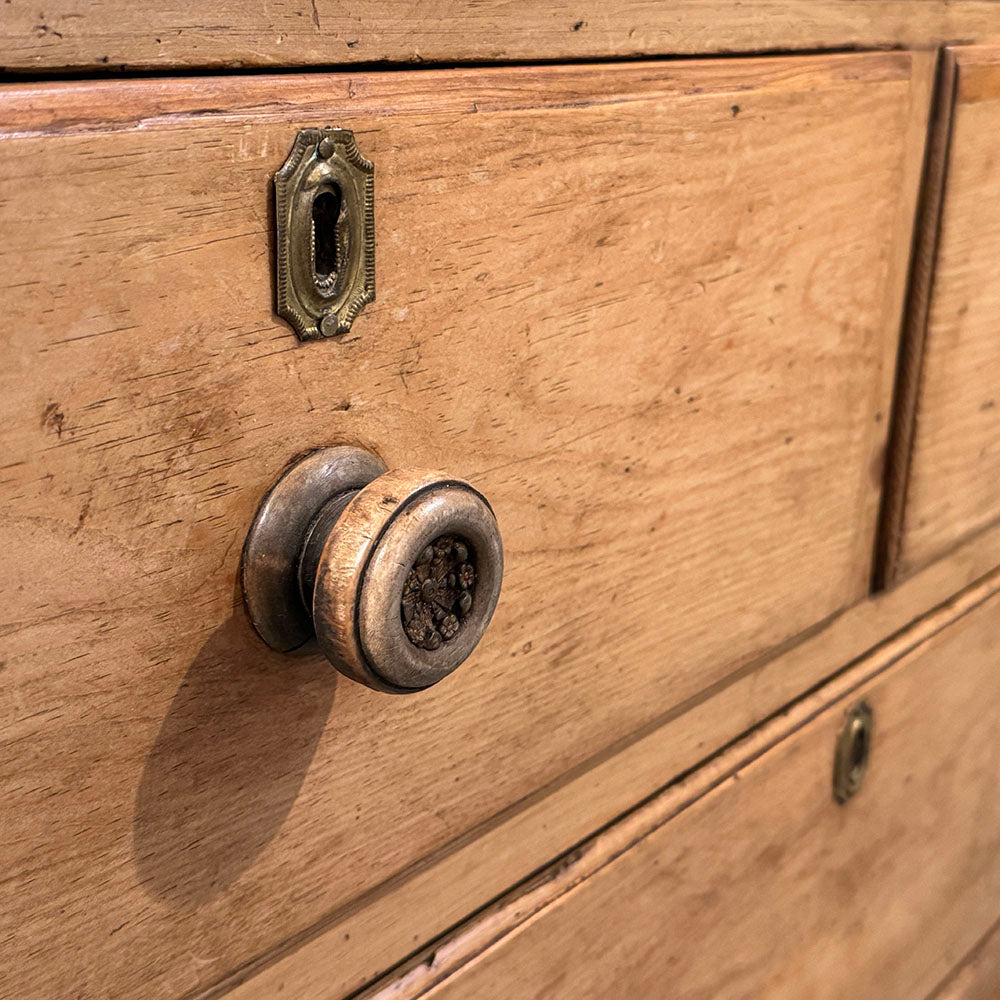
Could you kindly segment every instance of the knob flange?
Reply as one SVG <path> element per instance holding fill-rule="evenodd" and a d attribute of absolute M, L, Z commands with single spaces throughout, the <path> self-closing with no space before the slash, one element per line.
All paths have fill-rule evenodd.
<path fill-rule="evenodd" d="M 358 447 L 340 446 L 319 449 L 293 460 L 265 496 L 258 508 L 244 544 L 241 561 L 241 585 L 245 604 L 253 627 L 266 644 L 279 652 L 307 655 L 317 652 L 311 609 L 302 600 L 299 571 L 303 548 L 316 518 L 331 499 L 345 493 L 359 490 L 387 471 L 385 464 L 372 453 Z"/>

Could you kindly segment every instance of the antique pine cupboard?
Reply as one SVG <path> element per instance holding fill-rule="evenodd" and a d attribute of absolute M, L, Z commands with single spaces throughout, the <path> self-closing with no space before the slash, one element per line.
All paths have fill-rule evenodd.
<path fill-rule="evenodd" d="M 551 1000 L 964 999 L 1000 997 L 1000 4 L 994 0 L 530 0 L 241 3 L 237 0 L 7 0 L 0 10 L 0 593 L 0 998 Z"/>

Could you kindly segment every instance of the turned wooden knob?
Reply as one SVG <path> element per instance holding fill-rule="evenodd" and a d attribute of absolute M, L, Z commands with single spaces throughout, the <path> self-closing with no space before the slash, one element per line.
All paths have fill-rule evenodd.
<path fill-rule="evenodd" d="M 495 517 L 486 499 L 467 482 L 437 473 L 418 470 L 387 470 L 377 457 L 356 447 L 335 447 L 314 451 L 291 466 L 262 501 L 244 545 L 241 574 L 244 598 L 253 627 L 271 648 L 290 653 L 322 652 L 340 672 L 375 689 L 403 694 L 429 687 L 453 671 L 473 651 L 489 623 L 499 596 L 503 567 L 502 546 Z"/>

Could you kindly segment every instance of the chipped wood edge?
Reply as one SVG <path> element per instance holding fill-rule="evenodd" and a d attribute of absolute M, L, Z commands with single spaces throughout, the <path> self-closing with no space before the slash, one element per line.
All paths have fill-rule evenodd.
<path fill-rule="evenodd" d="M 923 361 L 944 204 L 959 63 L 954 49 L 947 49 L 941 54 L 935 98 L 930 118 L 922 189 L 918 202 L 907 302 L 902 321 L 881 507 L 879 515 L 872 589 L 879 591 L 896 584 L 902 577 L 901 555 L 905 526 L 906 505 L 922 384 Z"/>
<path fill-rule="evenodd" d="M 946 628 L 1000 592 L 1000 568 L 979 583 L 875 649 L 870 656 L 838 673 L 834 678 L 722 750 L 699 769 L 685 776 L 606 830 L 594 836 L 528 884 L 517 889 L 447 939 L 433 946 L 403 973 L 358 995 L 358 1000 L 415 1000 L 428 994 L 575 887 L 589 879 L 783 741 L 909 655 L 917 653 Z"/>
<path fill-rule="evenodd" d="M 868 662 L 869 675 L 980 602 L 1000 586 L 1000 529 L 1000 524 L 984 531 L 891 590 L 871 596 L 674 709 L 598 757 L 547 786 L 293 938 L 237 970 L 198 997 L 202 1000 L 264 1000 L 282 992 L 301 1000 L 342 997 L 384 978 L 388 969 L 425 962 L 426 942 L 436 939 L 567 851 L 710 757 L 712 749 L 729 744 L 831 675 L 838 675 L 877 648 L 879 657 Z M 460 954 L 457 948 L 440 952 L 434 968 Z M 827 687 L 823 697 L 828 703 L 836 687 Z M 451 887 L 446 899 L 438 891 L 441 884 Z M 898 639 L 884 639 L 905 629 Z"/>

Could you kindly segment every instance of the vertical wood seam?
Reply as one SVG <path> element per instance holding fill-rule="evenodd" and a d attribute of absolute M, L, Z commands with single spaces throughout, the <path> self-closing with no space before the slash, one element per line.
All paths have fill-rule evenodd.
<path fill-rule="evenodd" d="M 871 592 L 877 593 L 897 582 L 904 529 L 907 497 L 915 438 L 928 320 L 937 260 L 948 170 L 958 67 L 953 51 L 945 48 L 939 56 L 938 72 L 928 134 L 904 313 L 900 336 L 881 504 L 879 512 Z"/>

